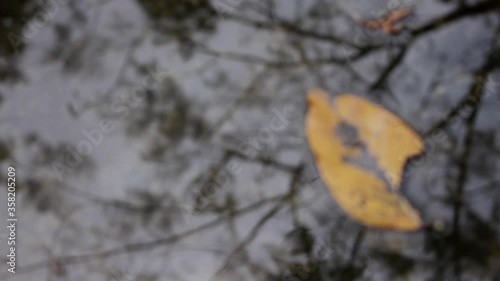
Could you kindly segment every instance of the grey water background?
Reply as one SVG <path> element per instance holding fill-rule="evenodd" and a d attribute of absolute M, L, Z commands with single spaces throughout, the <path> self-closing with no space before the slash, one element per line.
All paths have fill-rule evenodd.
<path fill-rule="evenodd" d="M 478 78 L 476 74 L 499 50 L 499 6 L 482 9 L 495 1 L 357 1 L 225 0 L 209 1 L 110 0 L 10 1 L 0 3 L 0 162 L 2 182 L 6 182 L 7 166 L 15 167 L 17 178 L 18 245 L 16 274 L 7 273 L 7 229 L 0 230 L 1 280 L 399 280 L 499 280 L 500 248 L 497 223 L 500 217 L 498 182 L 500 142 L 500 95 L 498 88 L 500 78 L 495 62 L 485 78 L 484 96 L 472 125 L 466 125 L 470 108 L 436 134 L 425 137 L 429 152 L 406 170 L 404 192 L 419 209 L 427 222 L 442 221 L 444 229 L 404 233 L 364 228 L 340 210 L 317 175 L 304 135 L 305 94 L 312 87 L 323 87 L 333 95 L 348 92 L 362 95 L 389 108 L 424 135 L 466 96 Z M 410 7 L 414 11 L 397 37 L 364 29 L 355 19 L 359 17 L 376 18 L 400 7 Z M 0 220 L 7 222 L 7 188 L 0 188 Z M 424 32 L 414 31 L 435 21 L 439 22 Z M 458 10 L 456 18 L 436 21 Z M 88 155 L 75 156 L 74 151 L 89 151 Z"/>

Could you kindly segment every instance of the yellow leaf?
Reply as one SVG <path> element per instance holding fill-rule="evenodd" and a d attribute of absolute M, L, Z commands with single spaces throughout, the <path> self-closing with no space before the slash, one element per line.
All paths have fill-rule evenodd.
<path fill-rule="evenodd" d="M 423 225 L 419 214 L 399 192 L 404 165 L 409 158 L 422 152 L 423 148 L 423 142 L 419 135 L 394 114 L 379 106 L 359 97 L 348 94 L 337 96 L 333 101 L 329 100 L 327 93 L 321 90 L 312 90 L 308 95 L 308 112 L 306 118 L 306 134 L 321 177 L 333 196 L 344 210 L 355 219 L 366 225 L 376 227 L 407 231 L 417 230 Z"/>

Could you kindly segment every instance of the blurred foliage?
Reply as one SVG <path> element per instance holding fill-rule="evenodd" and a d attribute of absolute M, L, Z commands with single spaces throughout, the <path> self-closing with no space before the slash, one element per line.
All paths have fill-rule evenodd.
<path fill-rule="evenodd" d="M 416 262 L 411 258 L 403 256 L 400 252 L 378 251 L 374 251 L 373 256 L 374 258 L 379 260 L 383 262 L 386 267 L 388 268 L 395 277 L 403 276 L 413 269 Z"/>
<path fill-rule="evenodd" d="M 0 55 L 4 56 L 6 55 L 10 55 L 20 52 L 24 47 L 24 35 L 23 37 L 24 28 L 27 28 L 30 23 L 30 19 L 39 9 L 33 0 L 4 0 L 0 2 L 0 37 L 4 39 L 0 41 Z"/>
<path fill-rule="evenodd" d="M 210 1 L 196 0 L 139 0 L 138 2 L 149 16 L 153 20 L 157 21 L 158 26 L 171 32 L 175 31 L 177 36 L 180 38 L 195 31 L 202 31 L 209 32 L 214 31 L 217 13 L 211 6 Z"/>
<path fill-rule="evenodd" d="M 4 143 L 0 142 L 0 161 L 7 159 L 10 155 L 10 151 L 8 147 Z"/>
<path fill-rule="evenodd" d="M 179 46 L 178 50 L 180 55 L 185 59 L 189 59 L 193 55 L 194 49 L 194 45 L 192 41 L 192 37 L 196 32 L 207 33 L 211 33 L 215 30 L 218 17 L 216 10 L 211 5 L 211 1 L 197 0 L 138 0 L 138 2 L 149 16 L 158 30 L 162 33 L 174 38 L 178 42 Z"/>
<path fill-rule="evenodd" d="M 175 205 L 184 201 L 167 192 L 176 182 L 171 179 L 206 159 L 200 156 L 200 147 L 207 148 L 215 154 L 225 150 L 211 149 L 220 123 L 210 123 L 204 115 L 211 104 L 199 105 L 209 99 L 194 100 L 205 93 L 184 92 L 191 89 L 172 78 L 163 80 L 159 88 L 146 91 L 144 100 L 133 107 L 124 103 L 130 110 L 123 125 L 126 136 L 138 139 L 144 145 L 140 152 L 143 160 L 153 166 L 164 186 L 157 190 L 148 190 L 149 186 L 135 183 L 125 200 L 86 193 L 85 187 L 78 191 L 54 178 L 51 165 L 55 162 L 64 162 L 69 144 L 52 142 L 40 131 L 28 133 L 16 140 L 0 140 L 0 161 L 11 160 L 26 163 L 21 169 L 26 176 L 19 179 L 19 192 L 26 202 L 42 215 L 65 214 L 68 209 L 62 205 L 76 206 L 75 201 L 102 206 L 102 219 L 99 226 L 114 243 L 129 243 L 132 239 L 121 241 L 122 237 L 130 237 L 142 230 L 161 238 L 172 233 L 180 233 L 177 222 L 186 214 Z M 500 219 L 500 200 L 496 199 L 491 218 L 481 218 L 472 211 L 466 209 L 468 202 L 464 203 L 460 226 L 453 229 L 449 224 L 444 232 L 429 231 L 425 232 L 426 243 L 407 256 L 403 251 L 385 251 L 363 243 L 357 255 L 351 253 L 352 229 L 340 227 L 342 221 L 351 224 L 356 224 L 344 217 L 331 216 L 335 211 L 325 208 L 320 211 L 315 199 L 302 204 L 298 199 L 291 208 L 293 213 L 296 207 L 314 210 L 309 220 L 324 228 L 320 235 L 302 221 L 294 223 L 292 229 L 283 234 L 285 242 L 289 244 L 288 252 L 272 256 L 281 272 L 273 273 L 277 280 L 370 280 L 372 262 L 379 266 L 376 270 L 400 280 L 416 274 L 435 273 L 433 280 L 449 280 L 454 264 L 462 264 L 465 271 L 472 268 L 486 274 L 499 265 L 500 253 L 498 238 L 498 223 Z M 291 99 L 296 92 L 302 100 L 305 86 L 309 86 L 307 79 L 325 75 L 327 85 L 345 67 L 330 51 L 338 49 L 338 39 L 321 29 L 322 24 L 308 24 L 310 18 L 326 21 L 347 16 L 339 9 L 335 9 L 326 1 L 317 1 L 309 11 L 304 10 L 300 21 L 279 25 L 279 15 L 271 12 L 253 17 L 269 8 L 270 1 L 253 1 L 255 10 L 239 22 L 261 31 L 282 32 L 297 42 L 296 46 L 286 46 L 299 52 L 304 62 L 317 60 L 328 67 L 334 66 L 335 74 L 318 72 L 320 67 L 307 68 L 304 74 L 293 67 L 273 69 L 257 79 L 257 83 L 265 85 L 268 77 L 277 78 L 279 86 L 289 87 L 285 97 Z M 158 43 L 167 36 L 169 43 L 178 44 L 180 55 L 188 59 L 200 48 L 194 43 L 197 35 L 214 35 L 220 18 L 211 1 L 193 0 L 136 0 L 158 33 Z M 63 70 L 73 69 L 86 71 L 72 73 L 79 80 L 88 78 L 87 73 L 99 73 L 101 65 L 82 64 L 93 59 L 105 61 L 113 51 L 92 25 L 88 25 L 86 9 L 70 11 L 71 24 L 53 22 L 48 28 L 52 29 L 56 42 L 43 62 L 62 62 Z M 21 37 L 30 20 L 40 8 L 33 0 L 5 0 L 0 3 L 0 34 L 4 39 L 0 44 L 0 82 L 16 76 L 15 60 L 17 53 L 24 51 L 24 40 L 16 49 L 9 38 L 9 33 Z M 236 211 L 248 202 L 235 193 L 236 185 L 227 185 L 223 191 L 210 176 L 224 171 L 222 164 L 213 163 L 193 177 L 199 181 L 186 182 L 187 192 L 196 195 L 194 211 L 218 218 Z M 258 86 L 240 90 L 240 71 L 210 68 L 209 73 L 220 73 L 213 85 L 219 95 L 227 91 L 232 98 L 245 91 L 244 101 L 231 104 L 222 99 L 220 106 L 243 111 L 254 105 L 254 109 L 263 109 L 281 92 Z M 482 177 L 494 175 L 497 162 L 492 156 L 492 151 L 498 153 L 493 132 L 478 132 L 469 172 Z M 93 180 L 92 173 L 98 155 L 92 155 L 65 175 L 72 179 Z M 131 67 L 141 67 L 134 45 L 130 54 L 132 62 L 116 81 L 128 92 L 136 81 L 128 80 Z M 215 50 L 212 54 L 224 62 L 226 58 L 258 66 L 261 60 L 245 55 Z M 321 239 L 330 235 L 335 236 L 342 245 L 328 245 L 325 251 L 333 249 L 331 256 L 319 259 L 315 254 Z M 360 57 L 371 49 L 388 50 L 397 46 L 380 44 L 363 46 Z M 264 161 L 258 158 L 241 160 L 264 167 L 272 166 L 272 155 Z M 85 114 L 70 106 L 68 110 L 74 123 Z M 103 68 L 107 73 L 101 79 L 111 84 L 115 78 L 113 69 Z M 103 236 L 94 236 L 76 222 L 80 234 L 100 240 Z M 311 43 L 319 40 L 328 52 L 327 56 Z M 451 209 L 455 201 L 447 197 L 442 204 Z M 137 280 L 156 280 L 156 276 L 138 275 Z M 497 185 L 488 189 L 489 194 L 499 195 Z M 405 60 L 401 60 L 383 72 L 389 73 Z M 3 88 L 0 97 L 0 111 L 3 97 L 10 99 Z M 59 273 L 52 274 L 65 277 L 64 266 L 60 265 Z M 110 110 L 105 100 L 94 104 L 103 105 L 104 110 Z M 114 88 L 106 92 L 111 97 L 118 92 Z M 363 84 L 353 79 L 349 86 Z M 237 177 L 228 176 L 226 180 L 234 182 Z M 224 165 L 232 157 L 222 157 Z M 236 130 L 234 134 L 244 139 L 241 132 Z M 195 186 L 200 186 L 200 191 L 191 192 Z M 111 233 L 113 229 L 119 229 L 119 235 Z M 67 8 L 72 9 L 73 4 L 82 2 L 73 1 Z M 145 77 L 148 72 L 142 72 L 137 77 Z M 52 246 L 61 246 L 58 239 Z M 293 131 L 293 138 L 300 134 Z M 124 163 L 117 163 L 117 170 Z M 245 124 L 252 124 L 249 118 Z M 299 189 L 306 189 L 303 183 Z M 278 204 L 288 204 L 291 200 Z M 419 272 L 423 267 L 427 272 Z M 283 53 L 288 58 L 293 56 Z"/>

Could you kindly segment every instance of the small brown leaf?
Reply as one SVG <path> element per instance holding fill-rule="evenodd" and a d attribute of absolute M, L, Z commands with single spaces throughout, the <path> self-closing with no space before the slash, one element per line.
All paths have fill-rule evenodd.
<path fill-rule="evenodd" d="M 399 23 L 411 14 L 411 9 L 401 8 L 403 9 L 399 9 L 391 11 L 385 18 L 381 19 L 371 20 L 367 20 L 361 19 L 360 22 L 366 27 L 371 30 L 383 29 L 387 34 L 396 35 L 401 31 L 402 27 Z"/>

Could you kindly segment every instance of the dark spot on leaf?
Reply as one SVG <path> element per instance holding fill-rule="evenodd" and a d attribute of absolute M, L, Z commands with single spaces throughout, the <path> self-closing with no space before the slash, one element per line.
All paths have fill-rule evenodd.
<path fill-rule="evenodd" d="M 342 122 L 335 128 L 334 135 L 338 137 L 342 140 L 343 145 L 352 147 L 356 146 L 360 146 L 363 147 L 364 145 L 359 136 L 358 130 L 353 126 L 351 124 L 344 122 Z"/>

